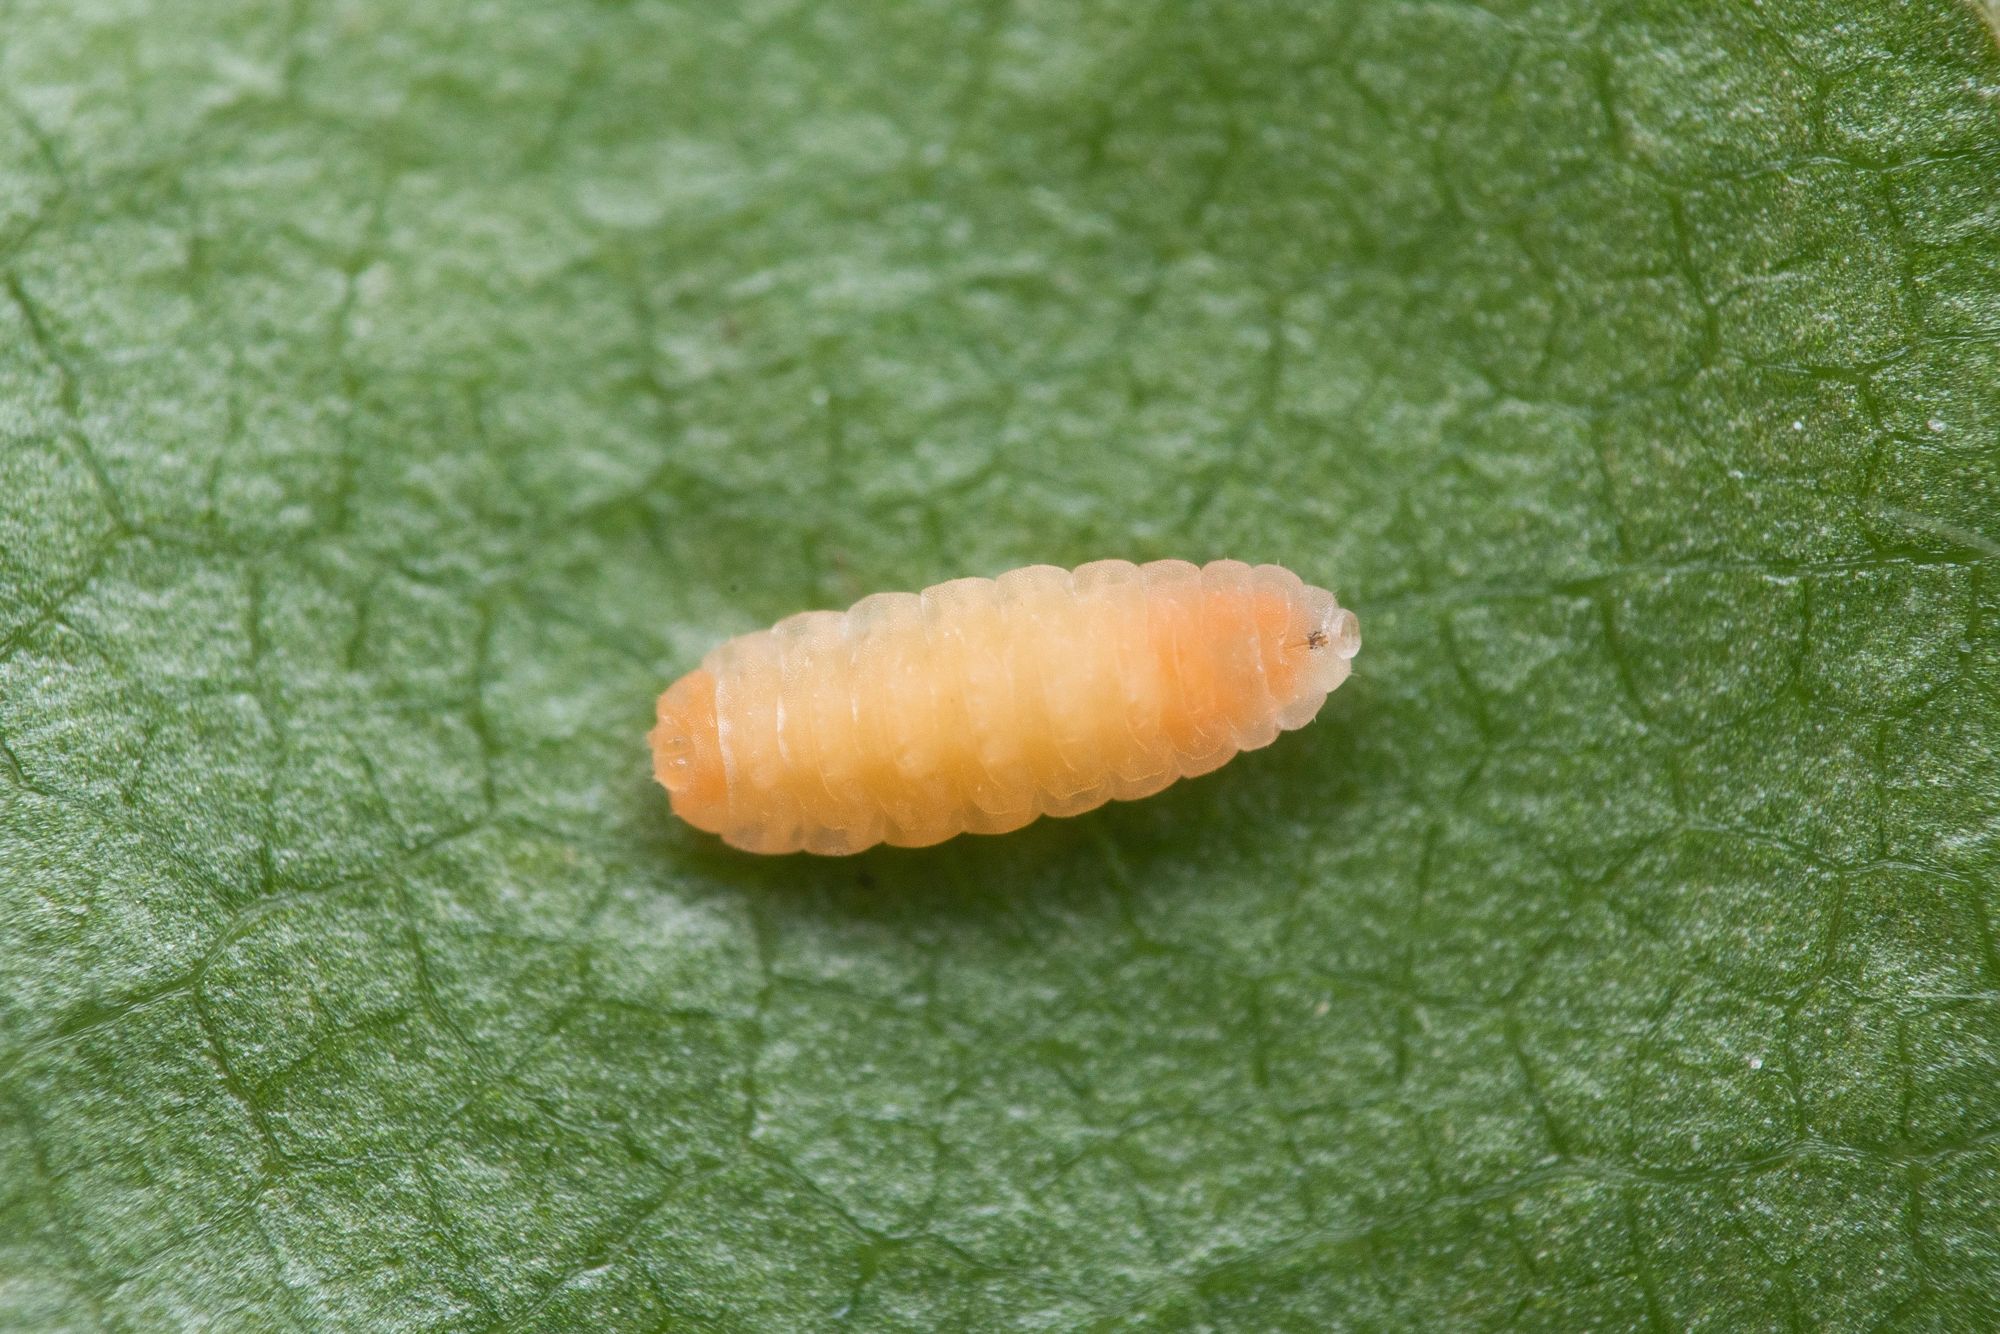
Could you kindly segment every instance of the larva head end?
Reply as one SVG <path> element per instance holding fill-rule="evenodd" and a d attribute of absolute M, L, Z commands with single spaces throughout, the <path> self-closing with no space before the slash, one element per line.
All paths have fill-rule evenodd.
<path fill-rule="evenodd" d="M 1350 611 L 1340 607 L 1331 592 L 1312 586 L 1302 586 L 1292 609 L 1293 653 L 1288 656 L 1293 694 L 1299 697 L 1321 695 L 1338 687 L 1350 673 L 1349 661 L 1360 651 L 1359 619 Z"/>
<path fill-rule="evenodd" d="M 1279 727 L 1288 730 L 1305 725 L 1316 715 L 1327 694 L 1344 682 L 1350 674 L 1350 661 L 1361 648 L 1358 620 L 1353 613 L 1340 607 L 1331 591 L 1305 584 L 1294 573 L 1274 565 L 1262 565 L 1252 571 L 1254 613 L 1261 650 L 1265 685 L 1276 708 Z"/>
<path fill-rule="evenodd" d="M 1320 626 L 1316 627 L 1308 637 L 1315 641 L 1309 647 L 1327 650 L 1346 660 L 1350 660 L 1357 655 L 1361 646 L 1361 640 L 1358 619 L 1352 611 L 1336 607 Z"/>

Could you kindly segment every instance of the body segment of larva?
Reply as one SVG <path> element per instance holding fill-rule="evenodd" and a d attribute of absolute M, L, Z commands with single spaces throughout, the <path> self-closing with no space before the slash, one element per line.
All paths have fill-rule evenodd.
<path fill-rule="evenodd" d="M 846 613 L 808 612 L 725 642 L 660 696 L 651 742 L 657 776 L 682 819 L 750 852 L 851 854 L 880 842 L 923 847 L 963 832 L 1002 833 L 1047 815 L 1076 815 L 1111 800 L 1144 797 L 1312 721 L 1328 693 L 1345 680 L 1360 642 L 1356 617 L 1282 567 L 1223 560 L 1209 563 L 1099 561 L 1068 572 L 1052 566 L 1026 566 L 995 579 L 959 579 L 916 594 L 890 593 L 866 597 Z"/>

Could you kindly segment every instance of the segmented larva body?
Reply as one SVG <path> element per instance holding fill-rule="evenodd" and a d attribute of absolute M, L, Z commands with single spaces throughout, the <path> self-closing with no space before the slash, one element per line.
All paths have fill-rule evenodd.
<path fill-rule="evenodd" d="M 722 644 L 660 696 L 652 742 L 656 773 L 680 818 L 749 852 L 849 854 L 881 842 L 924 847 L 965 831 L 1002 834 L 1045 815 L 1074 816 L 1111 800 L 1147 797 L 1183 777 L 1203 774 L 1310 721 L 1348 672 L 1360 642 L 1357 619 L 1325 591 L 1272 564 L 1104 561 L 1067 571 L 1044 565 L 863 599 L 845 613 L 807 612 Z"/>

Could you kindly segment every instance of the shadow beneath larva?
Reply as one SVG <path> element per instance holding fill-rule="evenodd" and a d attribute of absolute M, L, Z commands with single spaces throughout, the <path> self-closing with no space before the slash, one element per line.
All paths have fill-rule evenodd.
<path fill-rule="evenodd" d="M 714 836 L 687 830 L 679 840 L 685 867 L 717 885 L 727 885 L 789 917 L 821 916 L 915 923 L 930 920 L 974 923 L 1050 910 L 1088 913 L 1104 899 L 1092 876 L 1104 867 L 1102 825 L 1117 818 L 1114 808 L 1066 820 L 1044 820 L 1005 836 L 962 835 L 929 848 L 909 849 L 881 845 L 851 856 L 831 858 L 802 853 L 765 857 L 731 849 Z"/>

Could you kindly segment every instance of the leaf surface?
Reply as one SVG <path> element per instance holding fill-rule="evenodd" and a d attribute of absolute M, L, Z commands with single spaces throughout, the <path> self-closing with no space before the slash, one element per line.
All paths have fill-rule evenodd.
<path fill-rule="evenodd" d="M 2000 1324 L 2000 589 L 2000 54 L 1979 15 L 1955 4 L 932 4 L 7 0 L 0 23 L 0 1328 L 28 1330 L 1989 1330 Z M 738 857 L 669 818 L 641 742 L 654 694 L 721 637 L 879 590 L 1103 557 L 1279 560 L 1359 610 L 1367 645 L 1314 726 L 1152 800 L 992 838 L 836 860 Z"/>

